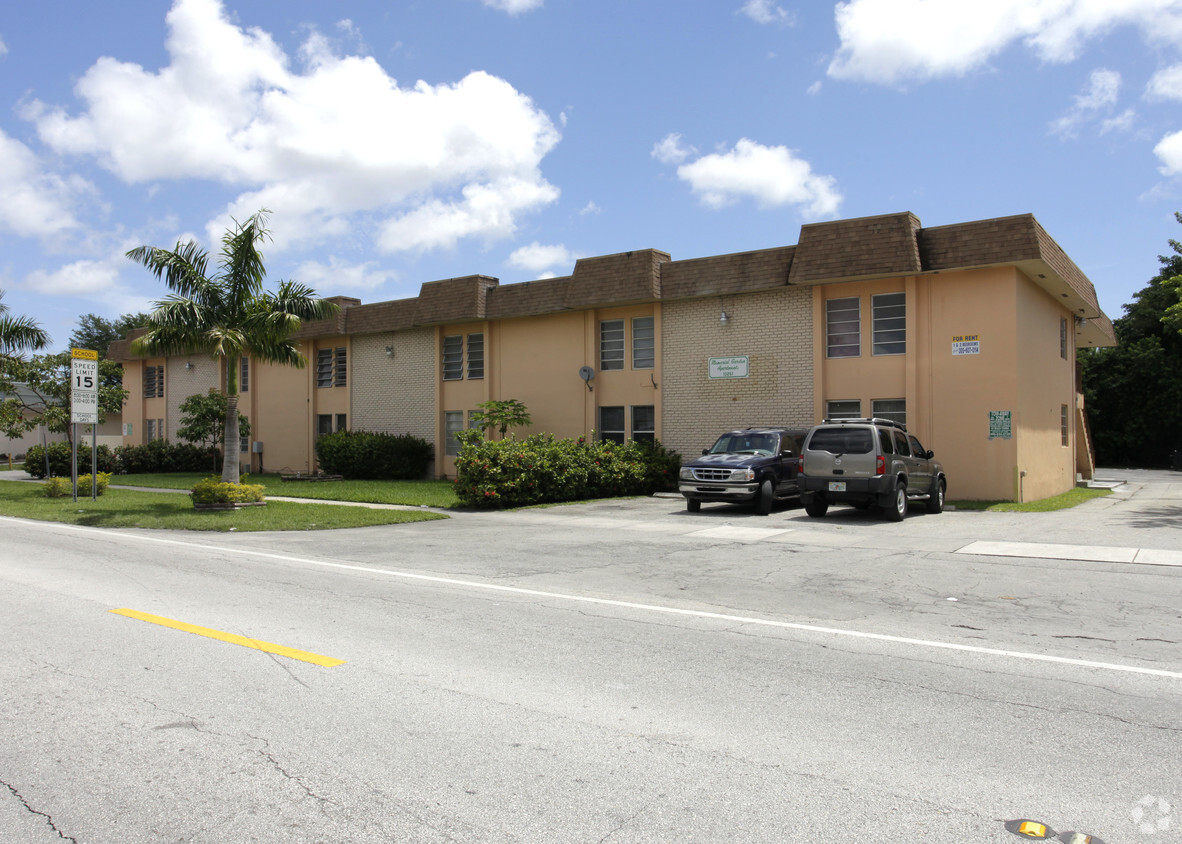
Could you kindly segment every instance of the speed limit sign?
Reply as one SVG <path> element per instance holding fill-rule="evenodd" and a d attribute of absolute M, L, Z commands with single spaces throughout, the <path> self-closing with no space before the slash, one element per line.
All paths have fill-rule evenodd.
<path fill-rule="evenodd" d="M 72 349 L 71 404 L 71 422 L 78 424 L 98 424 L 98 369 L 97 350 Z"/>

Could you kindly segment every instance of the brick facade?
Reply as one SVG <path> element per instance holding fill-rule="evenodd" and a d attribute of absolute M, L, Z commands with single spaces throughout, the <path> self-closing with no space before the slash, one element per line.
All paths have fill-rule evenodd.
<path fill-rule="evenodd" d="M 409 433 L 432 443 L 435 439 L 435 400 L 437 380 L 433 328 L 419 328 L 397 332 L 354 336 L 352 342 L 352 408 L 350 429 L 397 434 Z M 393 356 L 386 355 L 386 347 L 392 347 Z"/>
<path fill-rule="evenodd" d="M 662 333 L 664 381 L 662 385 L 663 417 L 662 443 L 689 456 L 712 444 L 719 432 L 741 425 L 781 425 L 807 427 L 813 423 L 813 330 L 811 288 L 783 287 L 740 297 L 715 297 L 667 303 L 663 306 Z M 749 356 L 748 378 L 710 379 L 707 365 L 709 357 Z M 719 319 L 724 308 L 729 318 L 724 326 Z"/>

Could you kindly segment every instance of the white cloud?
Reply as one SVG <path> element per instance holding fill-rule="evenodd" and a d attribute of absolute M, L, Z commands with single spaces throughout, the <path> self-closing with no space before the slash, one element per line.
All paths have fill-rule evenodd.
<path fill-rule="evenodd" d="M 1126 132 L 1132 129 L 1135 121 L 1136 113 L 1134 109 L 1129 108 L 1120 114 L 1113 117 L 1102 120 L 1100 126 L 1100 130 L 1101 134 L 1106 134 L 1110 132 Z"/>
<path fill-rule="evenodd" d="M 536 241 L 526 246 L 520 247 L 511 254 L 507 261 L 508 265 L 538 273 L 557 267 L 564 267 L 572 266 L 579 256 L 573 253 L 562 245 L 544 245 Z"/>
<path fill-rule="evenodd" d="M 515 15 L 542 7 L 544 0 L 482 0 L 485 6 Z"/>
<path fill-rule="evenodd" d="M 0 57 L 6 56 L 9 51 L 7 47 L 2 38 L 0 38 Z"/>
<path fill-rule="evenodd" d="M 1182 100 L 1182 64 L 1176 64 L 1169 67 L 1159 70 L 1151 78 L 1147 86 L 1146 95 L 1149 99 L 1162 100 Z"/>
<path fill-rule="evenodd" d="M 922 80 L 945 76 L 960 76 L 981 66 L 1015 42 L 1021 42 L 1045 61 L 1062 62 L 1073 60 L 1085 42 L 1121 25 L 1137 25 L 1149 41 L 1182 43 L 1182 0 L 849 0 L 837 4 L 835 14 L 841 44 L 829 67 L 830 76 L 894 85 L 909 79 Z"/>
<path fill-rule="evenodd" d="M 518 217 L 553 201 L 559 192 L 542 177 L 539 164 L 561 137 L 549 117 L 508 83 L 479 70 L 452 84 L 400 86 L 372 57 L 336 56 L 329 40 L 313 32 L 299 49 L 303 67 L 299 70 L 266 31 L 233 25 L 219 0 L 177 0 L 167 16 L 169 65 L 157 71 L 105 57 L 92 65 L 75 87 L 86 109 L 75 116 L 35 101 L 24 110 L 46 143 L 58 152 L 92 156 L 126 182 L 191 179 L 218 181 L 243 191 L 222 216 L 209 225 L 215 240 L 232 214 L 241 219 L 264 205 L 273 209 L 278 248 L 293 240 L 325 241 L 349 231 L 356 213 L 372 217 L 382 249 L 431 248 L 471 236 L 493 238 L 512 235 Z"/>
<path fill-rule="evenodd" d="M 1106 69 L 1097 69 L 1091 73 L 1088 85 L 1083 92 L 1074 97 L 1074 105 L 1065 115 L 1052 122 L 1051 127 L 1054 132 L 1066 137 L 1074 136 L 1077 129 L 1086 122 L 1097 118 L 1099 112 L 1110 112 L 1117 102 L 1121 81 L 1120 73 Z M 1129 114 L 1128 121 L 1133 118 Z"/>
<path fill-rule="evenodd" d="M 759 24 L 766 25 L 774 24 L 781 25 L 790 25 L 794 23 L 794 16 L 786 11 L 772 0 L 747 0 L 738 12 L 744 14 Z"/>
<path fill-rule="evenodd" d="M 821 80 L 817 80 L 809 86 L 806 92 L 808 95 L 813 96 L 817 95 L 823 90 L 823 83 Z"/>
<path fill-rule="evenodd" d="M 684 161 L 697 151 L 692 147 L 682 145 L 682 135 L 675 133 L 671 133 L 655 144 L 651 151 L 651 156 L 664 164 L 678 164 Z"/>
<path fill-rule="evenodd" d="M 396 274 L 391 271 L 377 269 L 377 263 L 372 261 L 353 264 L 342 261 L 335 256 L 330 256 L 327 264 L 317 261 L 308 261 L 300 264 L 293 275 L 294 280 L 308 285 L 323 295 L 337 295 L 343 291 L 374 290 L 397 278 Z"/>
<path fill-rule="evenodd" d="M 731 151 L 703 156 L 678 168 L 678 176 L 689 184 L 707 206 L 720 208 L 746 197 L 765 207 L 792 205 L 803 205 L 805 214 L 811 217 L 827 217 L 835 214 L 842 200 L 833 177 L 813 173 L 810 163 L 797 157 L 793 151 L 783 146 L 766 146 L 742 138 Z"/>
<path fill-rule="evenodd" d="M 81 260 L 63 266 L 54 272 L 39 270 L 33 272 L 26 277 L 22 286 L 46 295 L 61 296 L 90 296 L 107 292 L 114 288 L 119 276 L 119 271 L 112 260 Z"/>
<path fill-rule="evenodd" d="M 588 202 L 584 208 L 580 210 L 579 214 L 582 216 L 597 215 L 603 212 L 599 205 L 592 200 Z"/>
<path fill-rule="evenodd" d="M 1159 169 L 1163 174 L 1172 176 L 1182 174 L 1182 131 L 1167 134 L 1155 147 L 1154 151 L 1164 165 Z"/>
<path fill-rule="evenodd" d="M 20 236 L 54 240 L 66 232 L 78 229 L 79 224 L 72 211 L 79 199 L 93 193 L 93 185 L 79 177 L 64 177 L 47 171 L 34 153 L 22 143 L 0 131 L 0 203 L 0 231 L 5 229 Z"/>

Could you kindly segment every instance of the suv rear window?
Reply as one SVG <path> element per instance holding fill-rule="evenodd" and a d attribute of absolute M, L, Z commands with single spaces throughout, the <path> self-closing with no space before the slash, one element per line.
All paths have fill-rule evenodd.
<path fill-rule="evenodd" d="M 825 451 L 836 454 L 865 454 L 873 451 L 873 441 L 870 428 L 855 428 L 833 427 L 831 428 L 820 428 L 814 431 L 808 445 L 810 450 Z"/>

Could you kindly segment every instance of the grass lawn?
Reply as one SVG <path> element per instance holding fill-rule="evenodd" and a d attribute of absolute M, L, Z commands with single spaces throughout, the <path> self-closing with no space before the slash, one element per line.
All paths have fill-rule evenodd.
<path fill-rule="evenodd" d="M 265 495 L 312 499 L 454 508 L 460 506 L 451 481 L 342 480 L 338 481 L 283 481 L 278 474 L 249 474 L 248 483 L 265 485 Z M 220 477 L 220 471 L 215 473 L 135 474 L 112 476 L 110 483 L 114 485 L 189 490 L 199 481 L 212 475 Z"/>
<path fill-rule="evenodd" d="M 45 498 L 39 483 L 2 482 L 0 486 L 0 515 L 99 527 L 226 531 L 265 531 L 320 530 L 393 524 L 443 519 L 448 516 L 425 511 L 402 511 L 324 504 L 269 501 L 265 506 L 228 511 L 195 511 L 188 496 L 175 493 L 111 489 L 93 502 L 88 493 L 75 502 L 70 498 Z"/>
<path fill-rule="evenodd" d="M 1004 501 L 964 501 L 948 502 L 957 510 L 980 510 L 992 512 L 1048 512 L 1073 507 L 1092 499 L 1109 495 L 1112 491 L 1108 489 L 1073 488 L 1072 490 L 1057 496 L 1030 502 L 1020 503 Z"/>

